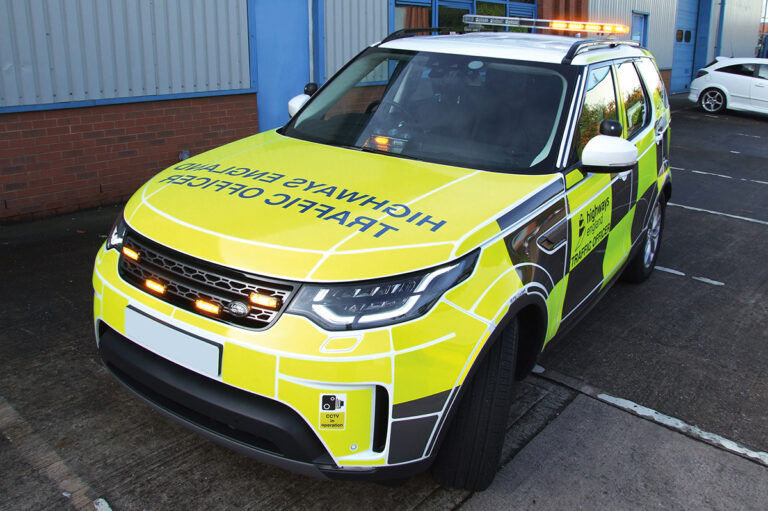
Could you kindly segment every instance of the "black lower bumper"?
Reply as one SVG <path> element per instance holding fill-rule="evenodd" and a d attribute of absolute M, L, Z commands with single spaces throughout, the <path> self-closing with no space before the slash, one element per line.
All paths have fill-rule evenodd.
<path fill-rule="evenodd" d="M 387 467 L 367 467 L 356 470 L 338 468 L 330 455 L 310 427 L 294 410 L 274 400 L 247 392 L 195 373 L 169 361 L 147 350 L 127 339 L 101 321 L 98 326 L 100 355 L 107 369 L 125 386 L 143 400 L 170 418 L 214 441 L 263 462 L 305 475 L 319 478 L 385 480 L 406 477 L 424 470 L 429 466 L 430 460 Z"/>

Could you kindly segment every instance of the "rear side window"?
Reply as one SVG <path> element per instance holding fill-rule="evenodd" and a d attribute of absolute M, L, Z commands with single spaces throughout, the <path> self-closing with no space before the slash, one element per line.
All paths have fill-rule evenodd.
<path fill-rule="evenodd" d="M 642 77 L 649 95 L 651 96 L 653 103 L 656 107 L 656 111 L 661 110 L 662 105 L 669 108 L 669 102 L 664 83 L 658 70 L 651 59 L 643 58 L 636 63 Z"/>
<path fill-rule="evenodd" d="M 733 74 L 752 77 L 754 75 L 755 65 L 753 64 L 738 64 L 736 65 L 728 66 L 715 70 L 718 72 Z"/>
<path fill-rule="evenodd" d="M 635 67 L 633 62 L 624 62 L 618 66 L 618 74 L 621 100 L 623 101 L 625 108 L 626 116 L 627 138 L 631 138 L 645 127 L 649 119 L 648 102 Z"/>
<path fill-rule="evenodd" d="M 574 161 L 580 160 L 584 147 L 590 139 L 598 135 L 601 122 L 606 119 L 618 120 L 616 96 L 611 66 L 604 66 L 589 71 L 587 79 L 585 97 L 577 131 L 574 138 Z"/>

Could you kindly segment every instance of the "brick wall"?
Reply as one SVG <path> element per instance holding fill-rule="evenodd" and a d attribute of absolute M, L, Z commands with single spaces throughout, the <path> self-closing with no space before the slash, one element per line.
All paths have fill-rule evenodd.
<path fill-rule="evenodd" d="M 9 114 L 0 114 L 0 222 L 9 222 L 62 213 L 126 200 L 149 177 L 178 161 L 178 154 L 186 148 L 193 155 L 237 139 L 256 133 L 258 129 L 256 94 L 235 95 L 159 101 Z"/>

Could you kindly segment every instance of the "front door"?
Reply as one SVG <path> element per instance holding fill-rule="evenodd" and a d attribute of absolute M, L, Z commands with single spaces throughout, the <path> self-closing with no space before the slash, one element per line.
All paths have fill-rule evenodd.
<path fill-rule="evenodd" d="M 619 175 L 582 173 L 577 164 L 566 175 L 567 197 L 569 213 L 569 257 L 566 263 L 567 283 L 563 304 L 562 316 L 564 321 L 581 306 L 603 283 L 605 257 L 609 249 L 610 234 L 615 208 L 624 210 L 631 196 L 632 171 Z M 615 72 L 610 62 L 590 69 L 587 75 L 583 104 L 574 138 L 572 161 L 581 161 L 581 154 L 586 143 L 599 133 L 600 123 L 606 119 L 620 120 L 616 90 Z"/>
<path fill-rule="evenodd" d="M 751 91 L 751 103 L 754 108 L 768 113 L 768 64 L 760 64 L 757 69 L 756 76 L 753 80 Z"/>

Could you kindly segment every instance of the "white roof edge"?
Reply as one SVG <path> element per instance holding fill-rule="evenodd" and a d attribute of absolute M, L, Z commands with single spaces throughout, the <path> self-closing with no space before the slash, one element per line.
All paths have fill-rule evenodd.
<path fill-rule="evenodd" d="M 380 44 L 380 48 L 431 52 L 463 55 L 554 63 L 561 63 L 573 44 L 586 39 L 540 34 L 528 34 L 509 32 L 472 32 L 474 33 L 431 36 L 415 36 L 396 39 Z M 627 58 L 644 56 L 644 48 L 620 44 L 614 47 L 601 47 L 579 53 L 572 61 L 571 65 L 585 65 L 603 53 L 610 53 L 612 58 Z"/>

